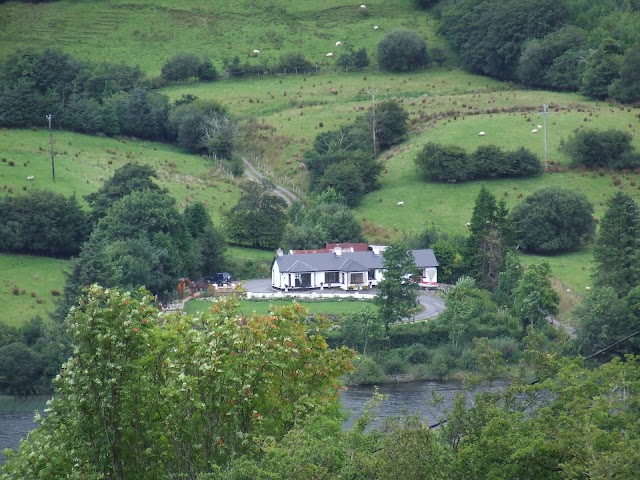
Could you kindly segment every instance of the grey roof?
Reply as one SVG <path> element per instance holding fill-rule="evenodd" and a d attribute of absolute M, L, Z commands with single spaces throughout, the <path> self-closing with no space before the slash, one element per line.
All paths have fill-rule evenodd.
<path fill-rule="evenodd" d="M 384 251 L 379 255 L 375 255 L 373 251 L 363 251 L 361 252 L 344 252 L 339 256 L 332 252 L 328 253 L 313 253 L 285 255 L 281 257 L 276 256 L 274 260 L 276 262 L 281 273 L 301 273 L 306 272 L 329 271 L 360 272 L 372 269 L 378 269 L 382 268 Z M 411 250 L 418 268 L 433 267 L 437 267 L 439 264 L 432 249 L 424 249 L 422 250 Z"/>

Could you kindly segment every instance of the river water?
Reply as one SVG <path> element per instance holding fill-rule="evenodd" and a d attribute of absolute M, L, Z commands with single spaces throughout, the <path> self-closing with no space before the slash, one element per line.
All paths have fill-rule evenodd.
<path fill-rule="evenodd" d="M 451 405 L 457 393 L 463 392 L 467 394 L 459 383 L 413 382 L 380 385 L 378 392 L 386 397 L 375 411 L 374 425 L 379 424 L 382 419 L 407 414 L 418 414 L 430 424 L 435 423 L 445 417 L 446 412 Z M 0 418 L 0 466 L 6 460 L 1 452 L 6 448 L 16 449 L 19 443 L 36 425 L 33 420 L 35 410 L 42 411 L 45 407 L 47 397 L 39 397 L 26 400 L 14 399 L 0 399 Z M 366 386 L 359 386 L 346 388 L 340 396 L 345 411 L 349 416 L 344 427 L 349 428 L 355 419 L 363 411 L 365 404 L 374 396 L 374 387 Z M 434 397 L 439 399 L 438 405 L 434 407 Z"/>

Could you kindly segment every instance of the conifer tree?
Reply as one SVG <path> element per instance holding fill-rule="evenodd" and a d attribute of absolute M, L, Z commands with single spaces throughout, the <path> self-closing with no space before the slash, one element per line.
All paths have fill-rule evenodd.
<path fill-rule="evenodd" d="M 594 249 L 595 268 L 593 274 L 593 281 L 600 286 L 610 286 L 614 288 L 620 298 L 628 294 L 640 281 L 640 212 L 636 203 L 627 193 L 618 192 L 610 199 L 608 208 L 602 218 L 599 234 Z"/>

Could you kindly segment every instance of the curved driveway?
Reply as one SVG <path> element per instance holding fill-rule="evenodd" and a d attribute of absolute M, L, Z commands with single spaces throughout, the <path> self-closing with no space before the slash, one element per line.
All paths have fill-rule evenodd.
<path fill-rule="evenodd" d="M 437 315 L 443 311 L 444 307 L 444 301 L 441 295 L 436 291 L 419 291 L 418 299 L 423 308 L 420 312 L 404 321 L 417 321 L 429 319 Z M 273 293 L 277 291 L 272 288 L 271 283 L 271 279 L 254 279 L 252 280 L 246 280 L 241 282 L 243 287 L 249 292 L 254 293 Z M 360 292 L 360 296 L 369 296 L 374 297 L 376 293 Z M 287 296 L 295 297 L 297 292 L 288 292 Z M 323 295 L 319 290 L 314 290 L 317 296 Z M 344 291 L 340 291 L 340 293 L 349 293 Z"/>

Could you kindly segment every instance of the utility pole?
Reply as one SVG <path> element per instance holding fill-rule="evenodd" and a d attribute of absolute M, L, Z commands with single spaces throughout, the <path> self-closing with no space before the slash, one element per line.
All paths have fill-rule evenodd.
<path fill-rule="evenodd" d="M 373 149 L 373 157 L 375 160 L 376 156 L 376 127 L 375 104 L 375 91 L 369 91 L 370 96 L 371 94 L 372 100 L 372 127 Z"/>
<path fill-rule="evenodd" d="M 543 106 L 543 121 L 544 137 L 544 141 L 545 163 L 545 172 L 547 171 L 548 167 L 548 147 L 547 124 L 547 106 L 545 103 Z"/>
<path fill-rule="evenodd" d="M 48 121 L 50 136 L 50 150 L 51 156 L 52 172 L 52 176 L 54 183 L 55 181 L 55 174 L 54 153 L 54 145 L 52 131 L 52 115 L 50 114 L 46 116 L 46 117 Z"/>

